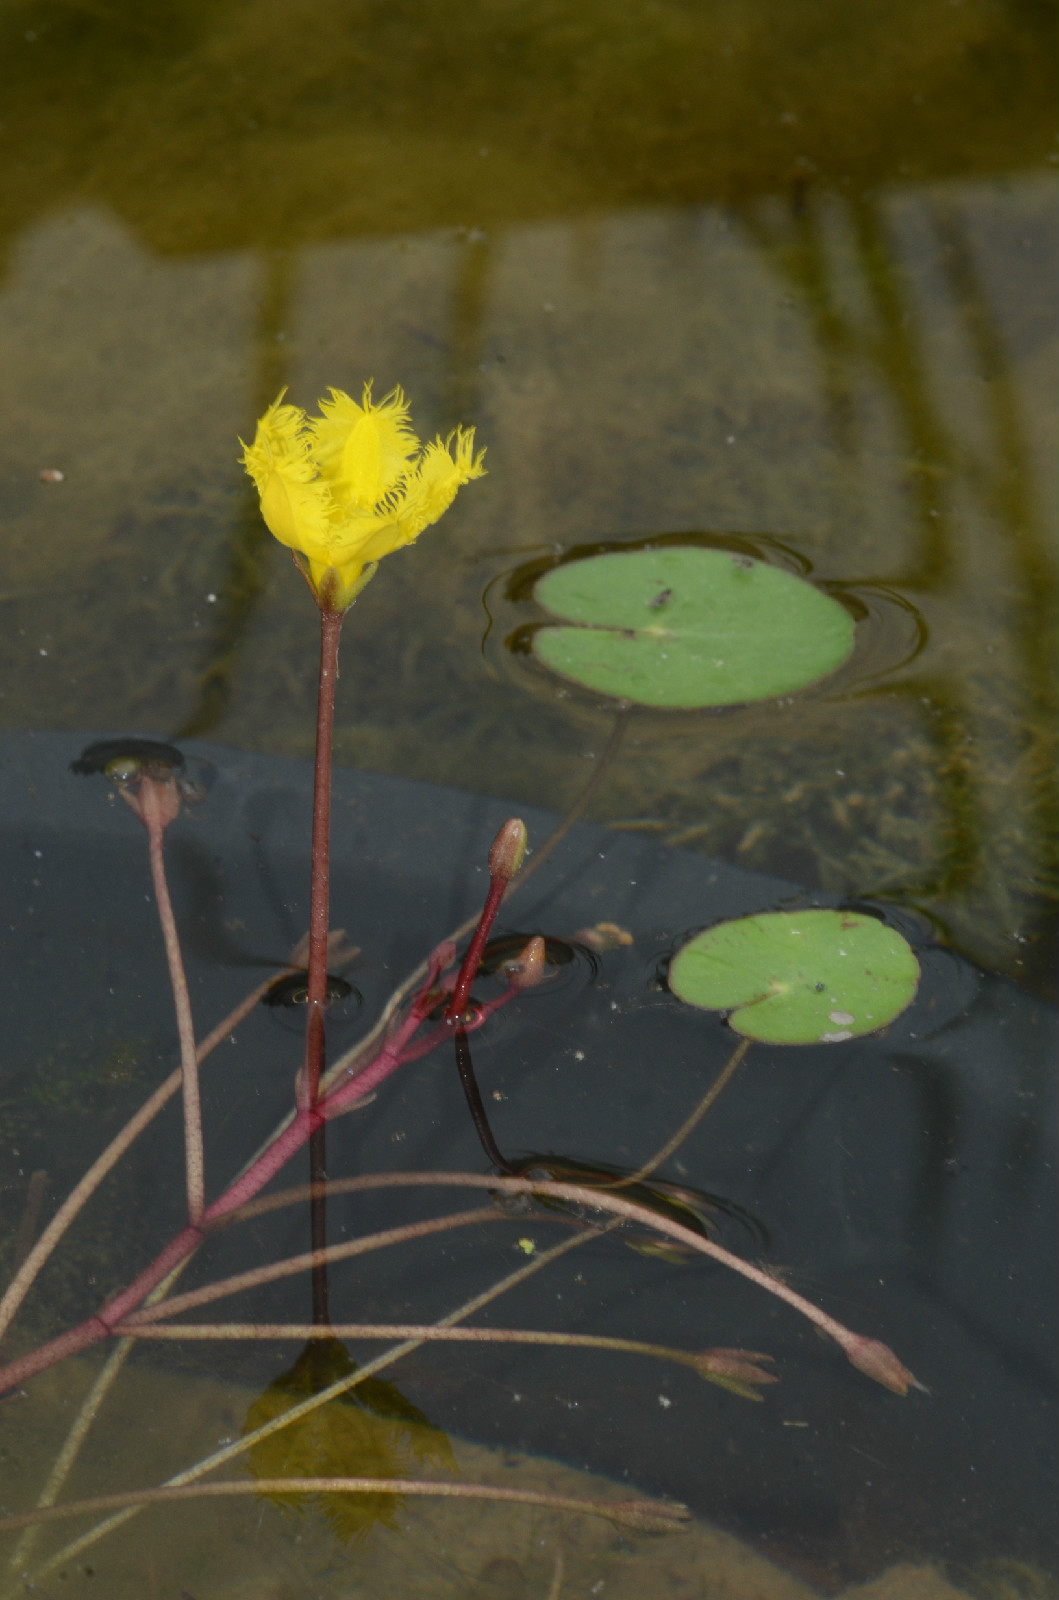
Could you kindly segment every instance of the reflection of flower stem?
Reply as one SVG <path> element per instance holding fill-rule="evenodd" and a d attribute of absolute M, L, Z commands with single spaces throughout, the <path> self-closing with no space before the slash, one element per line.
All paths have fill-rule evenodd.
<path fill-rule="evenodd" d="M 466 1030 L 461 1028 L 455 1032 L 455 1052 L 457 1067 L 471 1117 L 486 1156 L 498 1171 L 509 1174 L 514 1171 L 501 1152 L 495 1140 L 481 1096 L 474 1071 Z"/>
<path fill-rule="evenodd" d="M 310 1235 L 312 1246 L 312 1261 L 310 1274 L 313 1317 L 317 1326 L 326 1327 L 329 1322 L 329 1301 L 326 1257 L 327 1239 L 326 1214 L 326 1123 L 320 1123 L 310 1134 L 308 1146 L 312 1194 L 310 1200 Z"/>
<path fill-rule="evenodd" d="M 213 734 L 229 710 L 236 672 L 267 585 L 275 544 L 260 518 L 256 493 L 246 484 L 247 495 L 237 502 L 222 571 L 215 582 L 219 601 L 213 608 L 215 618 L 192 709 L 174 732 L 175 739 L 205 738 Z M 289 319 L 296 259 L 290 251 L 268 247 L 260 252 L 262 280 L 252 338 L 252 383 L 255 412 L 263 411 L 287 381 L 288 348 L 282 332 Z"/>
<path fill-rule="evenodd" d="M 691 1515 L 682 1505 L 635 1499 L 605 1502 L 483 1484 L 363 1477 L 318 1478 L 296 1477 L 271 1479 L 218 1481 L 207 1484 L 172 1486 L 100 1496 L 0 1519 L 0 1531 L 12 1531 L 35 1523 L 56 1521 L 83 1514 L 176 1501 L 250 1495 L 350 1493 L 409 1495 L 500 1501 L 510 1504 L 528 1504 L 581 1514 L 592 1514 L 645 1531 L 666 1531 L 679 1528 Z"/>

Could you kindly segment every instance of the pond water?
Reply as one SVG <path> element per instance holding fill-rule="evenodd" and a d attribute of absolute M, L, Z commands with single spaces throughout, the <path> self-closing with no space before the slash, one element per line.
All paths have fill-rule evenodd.
<path fill-rule="evenodd" d="M 633 931 L 592 983 L 579 968 L 519 1023 L 505 1013 L 476 1050 L 515 1148 L 634 1166 L 671 1133 L 732 1044 L 721 1021 L 686 1015 L 657 983 L 678 939 L 707 922 L 807 893 L 816 904 L 865 903 L 906 931 L 924 956 L 927 1017 L 856 1048 L 861 1080 L 820 1049 L 792 1087 L 783 1050 L 760 1051 L 768 1125 L 750 1078 L 667 1171 L 760 1219 L 768 1247 L 727 1218 L 725 1242 L 788 1270 L 808 1295 L 896 1347 L 936 1396 L 880 1394 L 738 1284 L 603 1243 L 587 1290 L 572 1263 L 497 1325 L 552 1325 L 560 1293 L 576 1328 L 771 1350 L 784 1378 L 759 1407 L 700 1384 L 671 1394 L 630 1356 L 563 1366 L 446 1346 L 394 1378 L 484 1476 L 518 1454 L 553 1489 L 577 1468 L 686 1501 L 702 1521 L 680 1557 L 655 1538 L 570 1533 L 507 1511 L 465 1562 L 466 1523 L 433 1510 L 367 1536 L 356 1569 L 321 1517 L 155 1510 L 93 1561 L 116 1595 L 700 1593 L 718 1564 L 739 1592 L 800 1593 L 867 1581 L 923 1594 L 1035 1595 L 1056 1555 L 1047 1501 L 1050 1303 L 1036 1273 L 1054 1235 L 1046 1116 L 1056 996 L 1056 207 L 1050 7 L 951 0 L 849 8 L 827 0 L 669 0 L 620 10 L 592 3 L 334 5 L 57 0 L 4 7 L 7 104 L 0 127 L 0 388 L 11 423 L 0 441 L 0 703 L 11 880 L 3 1207 L 14 1235 L 36 1170 L 47 1217 L 97 1150 L 175 1061 L 139 829 L 66 768 L 90 735 L 140 733 L 175 740 L 216 776 L 203 809 L 170 842 L 197 1007 L 209 1027 L 303 931 L 305 768 L 315 727 L 315 611 L 285 552 L 264 530 L 237 446 L 282 386 L 306 408 L 329 388 L 405 387 L 423 436 L 473 424 L 489 471 L 416 546 L 385 563 L 345 625 L 335 747 L 367 862 L 341 847 L 359 1002 L 331 1022 L 340 1049 L 373 1019 L 395 981 L 472 908 L 482 838 L 515 805 L 544 833 L 608 756 L 587 816 L 518 927 L 565 937 L 602 920 Z M 614 749 L 615 703 L 555 679 L 518 645 L 541 616 L 531 579 L 570 552 L 691 543 L 807 573 L 858 617 L 854 656 L 815 690 L 718 713 L 633 710 Z M 271 1344 L 235 1355 L 141 1352 L 75 1492 L 156 1482 L 191 1457 L 128 1443 L 145 1408 L 202 1417 L 180 1448 L 209 1450 L 293 1357 Z M 180 1220 L 179 1126 L 173 1120 L 101 1197 L 28 1308 L 23 1341 L 58 1331 L 133 1273 Z M 343 1170 L 482 1164 L 433 1059 L 335 1137 Z M 391 1316 L 438 1316 L 513 1265 L 511 1233 L 438 1264 L 425 1247 L 356 1281 Z M 295 1034 L 262 1012 L 244 1039 L 267 1082 L 211 1102 L 215 1183 L 232 1175 L 282 1114 Z M 66 1409 L 90 1381 L 88 1365 L 46 1381 L 11 1423 L 7 1460 L 44 1473 Z M 583 1083 L 562 1076 L 580 1034 L 603 1041 Z M 93 1592 L 82 1565 L 34 1591 Z M 270 1316 L 304 1316 L 301 1288 L 276 1292 Z M 303 1218 L 258 1248 L 301 1249 Z M 643 904 L 627 891 L 638 874 L 670 890 Z M 262 1539 L 240 1575 L 222 1548 Z M 372 1198 L 347 1225 L 394 1214 Z M 515 1389 L 533 1397 L 533 1419 L 514 1419 Z M 197 1564 L 179 1566 L 192 1525 Z"/>

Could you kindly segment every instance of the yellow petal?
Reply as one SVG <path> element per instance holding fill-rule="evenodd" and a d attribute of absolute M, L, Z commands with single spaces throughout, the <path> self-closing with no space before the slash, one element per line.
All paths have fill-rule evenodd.
<path fill-rule="evenodd" d="M 413 542 L 423 530 L 441 517 L 464 482 L 484 475 L 481 451 L 476 459 L 473 449 L 473 429 L 455 434 L 455 458 L 439 439 L 426 448 L 422 455 L 372 513 L 353 508 L 344 513 L 336 508 L 331 547 L 333 563 L 339 567 L 352 561 L 376 562 L 395 550 Z"/>
<path fill-rule="evenodd" d="M 361 561 L 378 561 L 409 541 L 402 538 L 397 520 L 391 513 L 371 516 L 352 516 L 344 521 L 335 539 L 334 548 L 337 561 L 347 563 L 354 559 Z"/>
<path fill-rule="evenodd" d="M 272 534 L 282 543 L 312 556 L 325 554 L 330 540 L 333 511 L 327 486 L 317 475 L 311 456 L 305 414 L 297 407 L 282 404 L 282 393 L 258 424 L 253 445 L 244 445 L 243 464 L 257 487 L 263 517 Z"/>
<path fill-rule="evenodd" d="M 421 532 L 440 518 L 452 502 L 459 488 L 468 481 L 486 475 L 482 463 L 484 452 L 474 455 L 474 429 L 458 429 L 454 437 L 455 455 L 448 453 L 453 437 L 444 444 L 439 438 L 426 447 L 418 463 L 398 491 L 391 499 L 397 535 L 391 549 L 414 542 Z"/>
<path fill-rule="evenodd" d="M 394 488 L 419 450 L 419 442 L 409 421 L 409 406 L 400 388 L 396 388 L 376 406 L 372 404 L 370 383 L 365 386 L 362 406 L 345 393 L 332 388 L 330 401 L 320 401 L 321 416 L 309 424 L 313 434 L 313 457 L 339 504 L 370 510 Z"/>

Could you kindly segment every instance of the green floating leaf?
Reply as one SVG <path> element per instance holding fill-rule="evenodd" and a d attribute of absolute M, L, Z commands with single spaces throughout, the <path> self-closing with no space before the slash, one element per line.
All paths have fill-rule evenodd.
<path fill-rule="evenodd" d="M 855 623 L 845 608 L 807 582 L 778 568 L 737 553 L 691 546 L 672 546 L 660 549 L 608 553 L 555 567 L 536 583 L 535 597 L 549 612 L 577 626 L 545 625 L 533 637 L 533 652 L 544 665 L 586 687 L 639 704 L 675 708 L 722 706 L 777 696 L 799 690 L 834 671 L 851 653 Z"/>
<path fill-rule="evenodd" d="M 900 934 L 871 916 L 834 910 L 808 910 L 800 912 L 763 914 L 723 923 L 693 938 L 676 954 L 669 971 L 670 988 L 681 1000 L 704 1009 L 730 1009 L 731 1028 L 747 1038 L 771 1043 L 796 1044 L 838 1042 L 873 1032 L 889 1023 L 911 1003 L 918 987 L 920 967 L 912 950 Z"/>

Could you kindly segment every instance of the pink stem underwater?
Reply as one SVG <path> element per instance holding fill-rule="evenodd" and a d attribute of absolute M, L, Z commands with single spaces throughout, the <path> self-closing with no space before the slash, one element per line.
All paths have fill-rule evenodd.
<path fill-rule="evenodd" d="M 252 1165 L 202 1215 L 199 1223 L 186 1226 L 123 1292 L 86 1321 L 0 1369 L 0 1394 L 73 1354 L 110 1337 L 114 1325 L 132 1312 L 161 1280 L 200 1245 L 208 1229 L 238 1207 L 251 1200 L 328 1119 L 346 1109 L 403 1064 L 402 1048 L 419 1026 L 421 1010 L 416 1005 L 375 1060 L 362 1073 L 340 1085 L 326 1100 L 315 1107 L 299 1109 L 291 1122 Z"/>
<path fill-rule="evenodd" d="M 109 1173 L 143 1130 L 181 1087 L 182 1070 L 178 1067 L 150 1097 L 100 1155 L 77 1184 L 38 1238 L 0 1300 L 0 1338 L 11 1323 L 39 1271 L 71 1223 Z M 197 1047 L 196 1055 L 199 1064 L 227 1037 L 260 1000 L 274 980 L 270 978 L 253 990 Z M 296 970 L 289 966 L 285 972 Z"/>
<path fill-rule="evenodd" d="M 200 1221 L 204 1210 L 204 1156 L 197 1054 L 190 1000 L 177 929 L 167 884 L 164 860 L 164 830 L 170 819 L 163 791 L 173 784 L 171 778 L 164 786 L 151 777 L 144 777 L 141 782 L 139 796 L 143 819 L 148 833 L 150 866 L 173 994 L 180 1048 L 184 1121 L 187 1196 L 189 1221 L 194 1225 Z"/>

